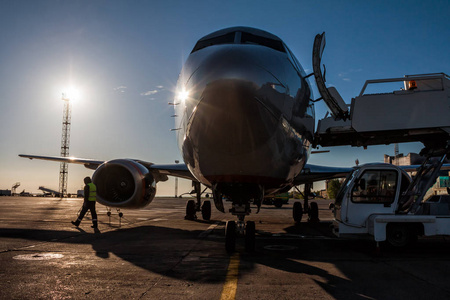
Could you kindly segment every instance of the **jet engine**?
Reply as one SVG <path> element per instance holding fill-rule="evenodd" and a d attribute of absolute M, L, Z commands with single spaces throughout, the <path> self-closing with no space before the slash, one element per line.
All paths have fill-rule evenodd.
<path fill-rule="evenodd" d="M 93 182 L 97 187 L 97 201 L 101 204 L 112 207 L 133 208 L 141 208 L 146 206 L 154 199 L 156 192 L 156 182 L 153 176 L 149 170 L 141 164 L 132 160 L 124 159 L 118 159 L 106 162 L 100 165 L 93 174 Z"/>

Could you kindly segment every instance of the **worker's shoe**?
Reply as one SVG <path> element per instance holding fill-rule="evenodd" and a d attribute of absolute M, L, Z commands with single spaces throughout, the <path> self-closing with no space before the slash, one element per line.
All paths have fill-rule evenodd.
<path fill-rule="evenodd" d="M 80 223 L 77 219 L 77 221 L 71 221 L 72 224 L 77 227 L 78 227 Z"/>
<path fill-rule="evenodd" d="M 95 229 L 98 228 L 98 224 L 97 221 L 93 221 L 93 225 L 91 227 Z"/>

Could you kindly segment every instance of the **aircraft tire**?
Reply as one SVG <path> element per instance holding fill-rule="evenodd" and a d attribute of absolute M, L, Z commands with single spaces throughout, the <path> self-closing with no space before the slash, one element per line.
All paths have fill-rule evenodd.
<path fill-rule="evenodd" d="M 301 202 L 298 202 L 298 201 L 294 203 L 293 208 L 293 218 L 295 222 L 300 223 L 302 219 L 303 214 L 303 210 Z"/>
<path fill-rule="evenodd" d="M 194 220 L 196 215 L 196 209 L 195 207 L 196 205 L 194 200 L 188 200 L 186 206 L 186 214 L 185 219 L 190 220 Z"/>
<path fill-rule="evenodd" d="M 235 251 L 236 237 L 236 225 L 235 221 L 227 221 L 226 225 L 225 236 L 225 246 L 227 253 L 231 254 L 232 253 Z"/>
<path fill-rule="evenodd" d="M 319 222 L 319 219 L 318 214 L 319 216 L 318 206 L 316 202 L 311 202 L 310 205 L 309 213 L 309 217 L 308 221 L 311 222 Z"/>
<path fill-rule="evenodd" d="M 256 234 L 255 226 L 255 222 L 253 221 L 247 221 L 246 225 L 245 234 L 245 248 L 246 252 L 251 253 L 255 251 L 255 232 Z"/>
<path fill-rule="evenodd" d="M 205 220 L 209 221 L 211 217 L 211 202 L 209 201 L 204 201 L 202 206 L 201 213 L 202 211 L 202 216 L 203 220 Z"/>

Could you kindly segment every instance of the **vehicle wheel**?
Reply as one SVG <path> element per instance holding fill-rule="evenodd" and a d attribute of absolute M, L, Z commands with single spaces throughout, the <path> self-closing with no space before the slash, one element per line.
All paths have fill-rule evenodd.
<path fill-rule="evenodd" d="M 319 213 L 318 210 L 318 206 L 316 202 L 311 202 L 310 204 L 310 208 L 308 214 L 309 214 L 309 218 L 308 221 L 311 222 L 319 222 L 319 218 L 318 217 Z"/>
<path fill-rule="evenodd" d="M 301 202 L 295 202 L 293 206 L 293 218 L 295 222 L 301 222 L 303 214 L 303 210 Z"/>
<path fill-rule="evenodd" d="M 255 231 L 256 233 L 255 226 L 255 222 L 253 221 L 247 221 L 246 225 L 245 236 L 245 248 L 246 252 L 250 252 L 248 253 L 254 252 L 255 248 Z"/>
<path fill-rule="evenodd" d="M 235 221 L 227 221 L 226 225 L 225 236 L 225 247 L 227 252 L 231 254 L 232 253 L 235 251 L 236 235 L 236 225 Z"/>
<path fill-rule="evenodd" d="M 281 199 L 276 199 L 274 202 L 275 207 L 280 208 L 281 208 L 283 204 Z"/>
<path fill-rule="evenodd" d="M 414 236 L 411 231 L 406 225 L 402 224 L 388 224 L 387 229 L 387 242 L 392 246 L 398 248 L 404 247 L 408 245 L 414 238 L 413 239 Z"/>
<path fill-rule="evenodd" d="M 209 201 L 204 201 L 203 205 L 202 206 L 201 213 L 202 211 L 202 218 L 205 220 L 210 220 L 211 216 L 211 202 Z"/>
<path fill-rule="evenodd" d="M 196 205 L 194 200 L 188 200 L 186 206 L 186 214 L 185 219 L 191 220 L 195 219 L 196 211 L 195 205 L 196 207 Z"/>

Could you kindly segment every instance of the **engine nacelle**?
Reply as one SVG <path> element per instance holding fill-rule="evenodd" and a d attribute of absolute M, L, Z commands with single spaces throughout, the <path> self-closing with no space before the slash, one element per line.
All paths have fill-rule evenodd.
<path fill-rule="evenodd" d="M 133 208 L 141 208 L 146 206 L 154 199 L 156 192 L 156 182 L 148 169 L 142 165 L 132 160 L 124 159 L 119 159 L 106 162 L 99 166 L 93 174 L 93 182 L 97 187 L 97 201 L 101 204 L 112 207 Z"/>

